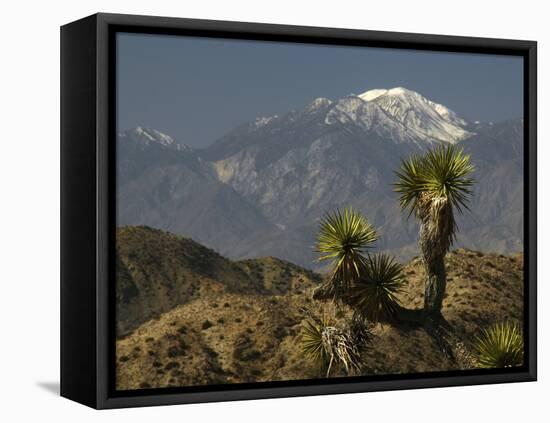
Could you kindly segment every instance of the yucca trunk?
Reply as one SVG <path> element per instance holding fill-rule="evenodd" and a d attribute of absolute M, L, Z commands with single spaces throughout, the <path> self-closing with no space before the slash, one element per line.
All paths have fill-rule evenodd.
<path fill-rule="evenodd" d="M 425 257 L 425 266 L 427 277 L 425 285 L 424 302 L 424 310 L 429 314 L 437 314 L 441 312 L 446 286 L 446 278 L 444 256 L 436 256 L 438 257 L 427 259 Z"/>
<path fill-rule="evenodd" d="M 427 314 L 440 314 L 445 293 L 446 283 L 445 256 L 449 249 L 451 244 L 454 225 L 454 221 L 452 207 L 446 198 L 433 198 L 423 204 L 422 222 L 420 230 L 420 246 L 424 262 L 426 274 L 424 301 L 424 309 Z"/>

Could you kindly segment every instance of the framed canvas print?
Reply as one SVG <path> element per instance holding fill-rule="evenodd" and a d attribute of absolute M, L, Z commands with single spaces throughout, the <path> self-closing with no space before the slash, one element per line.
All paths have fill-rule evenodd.
<path fill-rule="evenodd" d="M 536 380 L 536 42 L 104 14 L 97 14 L 61 27 L 61 220 L 61 395 L 96 408 L 105 408 L 525 381 Z"/>

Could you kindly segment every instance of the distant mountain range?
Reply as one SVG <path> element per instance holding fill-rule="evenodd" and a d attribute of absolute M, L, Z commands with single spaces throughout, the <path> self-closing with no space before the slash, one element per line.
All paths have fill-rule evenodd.
<path fill-rule="evenodd" d="M 458 144 L 471 154 L 476 168 L 476 183 L 470 211 L 459 217 L 459 231 L 456 246 L 485 251 L 508 253 L 523 250 L 523 119 L 493 123 L 467 122 L 447 107 L 427 99 L 418 93 L 400 88 L 373 90 L 335 100 L 317 98 L 302 110 L 289 112 L 280 116 L 261 117 L 237 127 L 205 149 L 194 150 L 155 130 L 140 127 L 119 133 L 117 144 L 118 176 L 118 225 L 147 225 L 190 237 L 233 259 L 267 256 L 275 256 L 312 269 L 320 269 L 313 248 L 319 218 L 325 212 L 351 205 L 361 210 L 379 229 L 381 239 L 377 246 L 406 260 L 417 253 L 417 223 L 399 210 L 397 198 L 391 186 L 401 159 L 442 143 Z"/>

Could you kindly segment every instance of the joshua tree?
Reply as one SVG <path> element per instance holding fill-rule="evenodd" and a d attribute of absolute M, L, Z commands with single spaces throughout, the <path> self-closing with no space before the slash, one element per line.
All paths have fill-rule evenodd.
<path fill-rule="evenodd" d="M 523 339 L 518 325 L 510 323 L 501 323 L 493 326 L 484 332 L 482 336 L 477 338 L 475 346 L 477 354 L 477 359 L 481 367 L 496 368 L 518 366 L 523 363 Z"/>
<path fill-rule="evenodd" d="M 374 228 L 359 212 L 347 207 L 343 212 L 337 211 L 333 214 L 326 214 L 321 221 L 316 250 L 322 254 L 319 260 L 332 260 L 333 268 L 330 278 L 315 291 L 314 298 L 319 299 L 331 299 L 340 301 L 351 306 L 355 311 L 357 320 L 358 316 L 375 323 L 381 320 L 391 320 L 400 308 L 396 295 L 401 289 L 404 282 L 402 271 L 402 266 L 389 256 L 384 254 L 374 255 L 368 254 L 368 250 L 372 244 L 378 237 Z"/>
<path fill-rule="evenodd" d="M 400 205 L 403 210 L 409 210 L 409 215 L 414 213 L 420 222 L 420 247 L 427 275 L 425 287 L 424 310 L 429 315 L 440 315 L 446 284 L 446 276 L 444 258 L 454 240 L 457 229 L 454 212 L 455 208 L 460 214 L 466 209 L 474 181 L 469 175 L 475 170 L 468 155 L 464 154 L 463 150 L 451 145 L 437 147 L 420 156 L 414 155 L 408 159 L 402 161 L 400 169 L 396 173 L 399 181 L 395 185 L 395 191 L 400 194 Z"/>

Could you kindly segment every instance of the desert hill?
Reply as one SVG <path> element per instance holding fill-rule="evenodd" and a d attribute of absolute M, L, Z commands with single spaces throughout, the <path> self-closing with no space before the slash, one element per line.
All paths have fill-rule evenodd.
<path fill-rule="evenodd" d="M 320 276 L 310 271 L 276 258 L 270 257 L 233 262 L 192 240 L 163 231 L 142 226 L 117 228 L 117 335 L 127 334 L 141 324 L 193 299 L 210 297 L 220 290 L 247 295 L 285 294 L 292 291 L 297 293 L 318 283 Z"/>
<path fill-rule="evenodd" d="M 122 311 L 117 344 L 117 388 L 122 389 L 300 379 L 321 377 L 323 373 L 300 354 L 300 335 L 303 320 L 310 315 L 319 316 L 330 307 L 311 299 L 312 290 L 322 280 L 320 276 L 279 259 L 269 258 L 232 262 L 191 240 L 143 227 L 127 227 L 117 230 L 117 249 L 120 263 L 119 282 L 126 294 L 119 296 L 118 310 Z M 473 338 L 487 326 L 504 320 L 521 321 L 523 313 L 523 254 L 507 256 L 458 249 L 448 254 L 446 260 L 448 284 L 443 313 L 459 342 L 455 346 L 455 359 L 445 355 L 432 337 L 420 328 L 398 328 L 388 325 L 378 325 L 373 328 L 374 337 L 371 348 L 365 353 L 365 374 L 404 373 L 459 369 L 476 366 L 471 354 Z M 408 285 L 400 298 L 404 306 L 411 308 L 420 307 L 423 299 L 424 270 L 420 259 L 413 259 L 404 267 Z M 135 329 L 131 323 L 134 317 L 145 323 Z M 346 311 L 335 312 L 341 318 Z"/>

